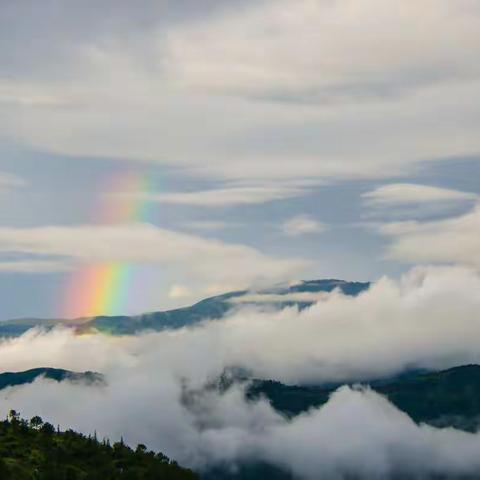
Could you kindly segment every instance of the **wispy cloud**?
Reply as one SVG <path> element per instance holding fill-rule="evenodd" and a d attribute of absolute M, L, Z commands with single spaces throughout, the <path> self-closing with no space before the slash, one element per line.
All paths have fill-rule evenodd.
<path fill-rule="evenodd" d="M 445 216 L 460 208 L 468 208 L 479 198 L 478 194 L 426 185 L 409 183 L 392 183 L 381 186 L 362 194 L 363 205 L 367 208 L 364 212 L 364 217 L 413 218 L 419 218 L 437 215 Z"/>
<path fill-rule="evenodd" d="M 254 292 L 230 298 L 230 302 L 236 304 L 249 304 L 253 303 L 258 304 L 272 304 L 288 302 L 310 302 L 314 303 L 319 301 L 328 299 L 330 293 L 324 292 L 298 292 L 281 294 L 267 293 L 252 293 Z"/>
<path fill-rule="evenodd" d="M 10 33 L 14 28 L 3 29 L 11 63 L 8 79 L 2 79 L 0 89 L 9 100 L 3 111 L 2 133 L 32 149 L 68 155 L 149 161 L 182 168 L 187 173 L 225 179 L 295 179 L 384 178 L 409 171 L 420 161 L 478 153 L 480 146 L 475 120 L 479 112 L 478 85 L 480 74 L 477 51 L 479 40 L 479 20 L 469 0 L 426 0 L 391 8 L 388 2 L 366 0 L 361 8 L 352 0 L 334 3 L 303 0 L 295 2 L 271 0 L 203 16 L 193 21 L 165 23 L 162 9 L 149 8 L 148 28 L 139 33 L 135 18 L 142 14 L 124 8 L 112 9 L 106 26 L 89 5 L 78 8 L 78 25 L 65 18 L 66 29 L 50 23 L 55 16 L 39 9 L 9 6 L 10 17 L 22 27 L 18 36 Z M 247 201 L 218 192 L 215 199 L 200 192 L 194 197 L 175 195 L 163 199 L 172 203 L 214 204 Z M 31 41 L 31 27 L 39 18 L 49 33 L 41 42 Z M 78 30 L 88 31 L 88 35 L 78 35 Z M 48 63 L 38 67 L 38 58 Z M 373 26 L 371 12 L 376 12 Z"/>
<path fill-rule="evenodd" d="M 304 189 L 285 186 L 274 186 L 230 187 L 215 189 L 185 192 L 149 193 L 139 194 L 140 197 L 153 202 L 166 203 L 199 207 L 208 207 L 217 208 L 266 203 L 276 200 L 287 199 L 300 196 L 305 194 Z"/>
<path fill-rule="evenodd" d="M 232 222 L 209 220 L 205 220 L 201 221 L 193 221 L 181 224 L 180 226 L 187 229 L 191 230 L 208 231 L 214 231 L 225 230 L 235 228 L 239 228 L 243 226 L 243 224 L 238 222 Z"/>
<path fill-rule="evenodd" d="M 224 286 L 244 287 L 257 281 L 279 279 L 290 279 L 309 264 L 301 259 L 290 258 L 282 259 L 266 255 L 255 249 L 241 244 L 230 244 L 215 240 L 164 229 L 148 224 L 121 224 L 108 226 L 94 225 L 72 226 L 56 226 L 29 228 L 0 228 L 0 251 L 19 254 L 56 256 L 68 263 L 57 262 L 39 263 L 30 259 L 26 262 L 19 259 L 19 263 L 9 262 L 3 265 L 3 269 L 26 270 L 30 266 L 34 272 L 51 266 L 53 270 L 64 269 L 73 262 L 80 264 L 107 262 L 122 262 L 163 266 L 172 266 L 182 271 L 185 277 L 194 278 L 202 283 L 205 290 L 208 285 L 219 284 Z"/>
<path fill-rule="evenodd" d="M 59 260 L 60 261 L 36 260 L 19 260 L 21 259 L 13 261 L 0 261 L 0 272 L 21 273 L 46 273 L 68 271 L 72 268 L 72 265 L 67 262 Z"/>
<path fill-rule="evenodd" d="M 281 225 L 281 229 L 284 235 L 293 237 L 298 236 L 321 233 L 328 229 L 328 226 L 309 215 L 304 214 L 293 217 L 286 221 Z"/>
<path fill-rule="evenodd" d="M 377 207 L 391 207 L 423 203 L 438 202 L 474 201 L 478 198 L 477 194 L 444 188 L 435 187 L 426 185 L 403 183 L 394 183 L 381 186 L 371 191 L 364 193 L 362 197 L 367 205 Z"/>
<path fill-rule="evenodd" d="M 480 267 L 480 206 L 478 205 L 467 213 L 462 215 L 444 220 L 425 222 L 414 221 L 406 222 L 393 222 L 379 226 L 379 232 L 390 238 L 391 242 L 387 250 L 387 256 L 392 259 L 413 263 L 421 262 L 442 263 L 456 263 Z"/>
<path fill-rule="evenodd" d="M 480 35 L 480 20 L 474 12 L 474 6 L 469 1 L 425 0 L 414 3 L 403 3 L 392 10 L 390 3 L 379 0 L 366 0 L 359 4 L 353 0 L 332 3 L 297 0 L 294 6 L 287 0 L 268 0 L 248 9 L 234 9 L 192 25 L 181 26 L 169 33 L 167 44 L 168 58 L 168 73 L 174 81 L 209 92 L 220 92 L 249 97 L 306 102 L 324 102 L 349 101 L 373 97 L 386 98 L 439 83 L 477 77 L 480 72 L 476 53 Z"/>
<path fill-rule="evenodd" d="M 0 170 L 0 192 L 5 189 L 24 187 L 28 185 L 27 181 L 20 177 L 9 173 L 1 172 Z"/>

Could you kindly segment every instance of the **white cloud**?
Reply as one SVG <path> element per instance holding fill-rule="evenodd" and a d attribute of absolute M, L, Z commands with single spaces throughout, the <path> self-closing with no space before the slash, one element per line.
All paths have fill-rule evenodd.
<path fill-rule="evenodd" d="M 298 215 L 286 221 L 282 224 L 281 229 L 285 235 L 290 236 L 298 236 L 311 234 L 320 233 L 324 231 L 328 228 L 325 224 L 317 220 L 309 215 Z"/>
<path fill-rule="evenodd" d="M 34 255 L 48 255 L 68 258 L 67 263 L 56 265 L 63 269 L 74 261 L 81 264 L 108 262 L 121 262 L 176 267 L 187 278 L 191 277 L 203 283 L 203 289 L 212 284 L 233 285 L 237 287 L 244 287 L 251 283 L 277 279 L 289 279 L 308 264 L 301 259 L 280 259 L 265 255 L 253 248 L 237 244 L 229 244 L 219 241 L 159 228 L 149 224 L 120 224 L 105 226 L 93 225 L 71 226 L 55 226 L 28 228 L 0 228 L 0 251 Z M 24 271 L 29 264 L 21 261 L 20 265 Z"/>
<path fill-rule="evenodd" d="M 255 444 L 275 464 L 280 464 L 303 479 L 313 480 L 320 478 L 391 478 L 397 475 L 416 478 L 427 478 L 432 475 L 457 475 L 476 471 L 480 463 L 474 453 L 480 444 L 480 434 L 469 434 L 451 429 L 437 429 L 424 425 L 418 426 L 405 414 L 397 409 L 384 398 L 370 391 L 355 391 L 348 388 L 343 388 L 335 392 L 325 406 L 287 424 L 280 423 L 267 429 L 266 434 L 257 436 Z"/>
<path fill-rule="evenodd" d="M 5 189 L 15 188 L 20 187 L 24 187 L 28 184 L 25 180 L 15 175 L 3 172 L 0 171 L 0 192 Z"/>
<path fill-rule="evenodd" d="M 388 375 L 408 367 L 441 367 L 480 360 L 474 343 L 480 334 L 480 328 L 475 310 L 480 300 L 474 293 L 480 285 L 480 276 L 476 273 L 462 268 L 416 268 L 398 282 L 384 278 L 373 285 L 369 290 L 354 298 L 334 292 L 311 307 L 299 312 L 294 308 L 275 313 L 268 308 L 264 311 L 254 308 L 243 309 L 228 322 L 228 331 L 222 339 L 224 347 L 228 350 L 231 364 L 240 364 L 249 368 L 260 377 L 281 379 L 289 383 L 325 381 Z"/>
<path fill-rule="evenodd" d="M 459 155 L 475 155 L 480 149 L 474 119 L 479 109 L 474 93 L 479 90 L 476 84 L 439 87 L 399 101 L 348 106 L 313 108 L 289 104 L 275 104 L 199 95 L 167 89 L 161 99 L 136 97 L 131 100 L 125 99 L 125 91 L 135 92 L 145 88 L 141 82 L 135 85 L 118 85 L 119 92 L 110 92 L 114 99 L 106 101 L 103 92 L 79 84 L 84 101 L 67 108 L 41 108 L 7 109 L 5 113 L 10 120 L 3 128 L 4 134 L 22 139 L 34 148 L 64 155 L 85 156 L 103 156 L 121 159 L 146 160 L 182 168 L 184 172 L 204 177 L 232 180 L 270 180 L 361 178 L 376 178 L 408 173 L 417 162 Z M 202 117 L 207 117 L 211 120 L 205 123 Z M 122 78 L 123 72 L 119 71 L 117 77 Z M 178 196 L 169 199 L 180 201 Z"/>
<path fill-rule="evenodd" d="M 50 95 L 43 93 L 40 89 L 37 93 L 34 88 L 29 88 L 28 86 L 5 82 L 6 83 L 0 83 L 0 105 L 5 104 L 12 104 L 21 107 L 65 106 L 66 102 L 54 94 Z"/>
<path fill-rule="evenodd" d="M 173 81 L 208 91 L 217 91 L 240 95 L 328 102 L 351 97 L 387 96 L 437 83 L 461 79 L 479 78 L 480 68 L 477 54 L 480 41 L 480 19 L 476 10 L 476 3 L 469 0 L 423 0 L 414 3 L 408 2 L 396 3 L 374 0 L 332 2 L 309 0 L 269 0 L 248 8 L 233 8 L 229 12 L 193 25 L 180 26 L 169 33 L 167 43 L 168 73 Z"/>
<path fill-rule="evenodd" d="M 258 293 L 248 293 L 244 295 L 232 297 L 229 301 L 234 304 L 253 303 L 262 304 L 260 303 L 270 304 L 288 302 L 317 302 L 328 298 L 328 292 L 295 292 L 293 293 L 280 294 Z"/>
<path fill-rule="evenodd" d="M 201 207 L 211 207 L 218 208 L 242 205 L 258 204 L 270 202 L 275 200 L 286 199 L 303 195 L 305 193 L 303 189 L 283 186 L 270 187 L 266 186 L 262 187 L 257 187 L 228 187 L 227 188 L 188 192 L 179 192 L 159 193 L 151 194 L 147 193 L 137 195 L 143 198 L 155 202 L 194 206 Z"/>
<path fill-rule="evenodd" d="M 401 183 L 394 183 L 381 186 L 362 195 L 367 205 L 377 207 L 387 207 L 436 202 L 453 202 L 474 201 L 479 197 L 476 194 L 449 189 L 417 184 Z"/>
<path fill-rule="evenodd" d="M 192 296 L 192 293 L 189 288 L 183 285 L 175 284 L 170 288 L 168 293 L 168 297 L 174 299 L 181 299 L 188 298 Z"/>
<path fill-rule="evenodd" d="M 434 216 L 447 216 L 469 207 L 479 198 L 477 194 L 445 188 L 434 187 L 426 185 L 405 183 L 391 183 L 362 194 L 363 205 L 367 208 L 363 215 L 365 217 L 382 217 L 391 220 L 395 218 L 400 219 L 428 218 Z"/>
<path fill-rule="evenodd" d="M 453 263 L 469 265 L 480 268 L 480 206 L 477 205 L 474 209 L 463 215 L 439 221 L 423 222 L 401 222 L 382 225 L 379 229 L 380 233 L 388 236 L 391 241 L 387 253 L 389 258 L 414 263 L 422 262 L 439 263 Z"/>
<path fill-rule="evenodd" d="M 64 261 L 33 260 L 16 260 L 14 261 L 0 261 L 0 271 L 6 272 L 29 273 L 46 273 L 68 271 L 73 267 Z"/>
<path fill-rule="evenodd" d="M 223 230 L 233 228 L 238 228 L 243 226 L 243 224 L 235 222 L 229 222 L 209 220 L 203 221 L 193 221 L 181 224 L 181 227 L 194 230 L 201 230 L 208 231 Z"/>
<path fill-rule="evenodd" d="M 126 31 L 109 31 L 109 42 L 104 41 L 105 29 L 89 30 L 88 41 L 79 36 L 65 43 L 56 28 L 46 40 L 47 46 L 65 45 L 64 56 L 52 58 L 54 76 L 46 66 L 25 76 L 19 68 L 9 77 L 0 80 L 2 90 L 19 99 L 2 107 L 1 133 L 34 149 L 78 157 L 86 156 L 151 161 L 181 168 L 181 172 L 224 179 L 267 180 L 362 178 L 382 178 L 410 172 L 419 162 L 461 155 L 476 155 L 480 150 L 477 125 L 479 106 L 478 16 L 471 0 L 426 0 L 401 4 L 376 0 L 332 2 L 305 0 L 294 2 L 283 0 L 250 4 L 217 17 L 166 26 L 153 13 L 148 28 L 131 43 Z M 23 53 L 10 58 L 29 59 Z M 258 96 L 276 100 L 258 102 Z M 220 92 L 239 93 L 227 97 Z"/>

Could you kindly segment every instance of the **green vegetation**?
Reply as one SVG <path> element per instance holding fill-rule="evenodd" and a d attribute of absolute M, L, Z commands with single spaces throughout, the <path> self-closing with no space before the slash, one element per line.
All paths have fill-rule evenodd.
<path fill-rule="evenodd" d="M 59 432 L 49 423 L 44 423 L 38 415 L 28 421 L 21 419 L 18 413 L 12 410 L 5 421 L 0 422 L 0 480 L 111 480 L 115 479 L 130 480 L 195 480 L 199 477 L 193 472 L 180 466 L 175 462 L 168 459 L 164 454 L 148 451 L 144 445 L 140 445 L 134 450 L 119 441 L 112 445 L 106 440 L 100 441 L 94 436 L 85 436 L 71 430 Z"/>

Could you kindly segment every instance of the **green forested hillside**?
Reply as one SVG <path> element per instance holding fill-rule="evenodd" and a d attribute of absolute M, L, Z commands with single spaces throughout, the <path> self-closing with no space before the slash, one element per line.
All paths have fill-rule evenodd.
<path fill-rule="evenodd" d="M 469 431 L 476 431 L 480 425 L 480 365 L 465 365 L 437 372 L 417 373 L 380 381 L 364 382 L 376 391 L 386 396 L 391 402 L 417 422 L 424 422 L 440 427 L 449 426 Z M 318 407 L 326 403 L 330 395 L 337 386 L 290 386 L 274 381 L 254 380 L 247 390 L 247 397 L 253 399 L 263 396 L 267 398 L 275 409 L 289 416 L 295 416 L 313 407 Z"/>
<path fill-rule="evenodd" d="M 34 382 L 37 378 L 42 377 L 59 382 L 64 381 L 82 382 L 87 385 L 97 385 L 103 383 L 104 379 L 102 375 L 98 373 L 89 371 L 85 372 L 74 372 L 62 369 L 44 367 L 40 367 L 20 372 L 8 372 L 0 373 L 0 390 L 7 387 L 21 385 Z"/>
<path fill-rule="evenodd" d="M 11 411 L 7 419 L 0 423 L 0 480 L 111 480 L 115 479 L 134 480 L 194 480 L 198 478 L 196 474 L 179 466 L 162 454 L 149 451 L 142 444 L 133 450 L 121 442 L 111 445 L 106 441 L 100 441 L 93 437 L 88 437 L 70 430 L 58 433 L 50 423 L 43 423 L 40 417 L 33 417 L 30 421 L 22 420 L 16 412 Z"/>

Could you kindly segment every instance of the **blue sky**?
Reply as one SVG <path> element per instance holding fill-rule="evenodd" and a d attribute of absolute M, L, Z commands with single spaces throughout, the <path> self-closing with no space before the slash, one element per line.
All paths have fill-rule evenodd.
<path fill-rule="evenodd" d="M 45 1 L 0 2 L 0 319 L 29 316 L 57 316 L 66 278 L 88 265 L 115 262 L 134 266 L 127 314 L 182 305 L 224 290 L 306 278 L 331 277 L 355 280 L 374 280 L 383 275 L 399 275 L 411 265 L 420 263 L 480 265 L 480 211 L 477 205 L 480 192 L 480 95 L 480 6 L 477 0 L 429 0 L 399 5 L 377 0 L 331 2 L 322 0 L 241 1 L 175 2 L 74 2 Z M 110 223 L 98 218 L 99 205 L 126 199 L 148 206 L 148 215 Z M 145 191 L 111 189 L 111 179 L 129 175 L 149 179 Z"/>

